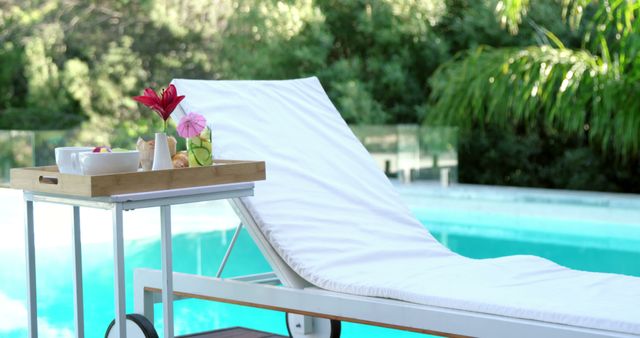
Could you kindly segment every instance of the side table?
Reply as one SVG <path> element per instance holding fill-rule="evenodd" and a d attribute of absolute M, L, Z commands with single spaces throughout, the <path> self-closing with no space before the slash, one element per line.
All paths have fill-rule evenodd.
<path fill-rule="evenodd" d="M 29 337 L 37 338 L 36 276 L 34 232 L 34 202 L 46 202 L 73 206 L 73 241 L 74 273 L 73 277 L 74 293 L 74 318 L 76 338 L 84 338 L 82 267 L 80 216 L 80 207 L 87 207 L 111 210 L 113 229 L 115 324 L 113 328 L 118 337 L 126 338 L 126 323 L 124 263 L 123 212 L 136 209 L 156 207 L 160 208 L 161 243 L 162 295 L 164 326 L 164 338 L 174 338 L 173 313 L 173 279 L 172 260 L 171 205 L 253 196 L 254 190 L 254 182 L 226 184 L 147 192 L 122 194 L 103 197 L 84 197 L 27 191 L 23 191 L 26 204 L 25 227 L 25 247 L 26 255 L 28 326 Z"/>

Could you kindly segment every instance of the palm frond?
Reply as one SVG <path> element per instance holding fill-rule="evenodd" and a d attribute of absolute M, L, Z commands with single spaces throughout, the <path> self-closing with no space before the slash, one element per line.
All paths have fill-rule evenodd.
<path fill-rule="evenodd" d="M 499 20 L 503 28 L 507 28 L 511 34 L 517 34 L 519 26 L 527 14 L 530 4 L 530 0 L 499 0 L 496 4 L 495 10 Z M 571 28 L 575 29 L 579 26 L 586 7 L 592 3 L 596 2 L 596 0 L 558 0 L 562 7 L 562 18 L 568 23 Z"/>
<path fill-rule="evenodd" d="M 523 49 L 497 49 L 481 48 L 456 61 L 449 62 L 441 67 L 432 78 L 431 105 L 428 116 L 430 122 L 458 125 L 463 128 L 470 128 L 474 125 L 488 123 L 506 126 L 524 125 L 530 128 L 543 127 L 576 134 L 587 132 L 591 142 L 613 151 L 621 157 L 637 156 L 640 145 L 640 99 L 631 94 L 638 93 L 638 84 L 630 91 L 628 80 L 620 76 L 618 68 L 612 67 L 600 57 L 584 50 L 577 51 L 542 46 Z"/>
<path fill-rule="evenodd" d="M 497 2 L 495 10 L 501 25 L 503 28 L 507 28 L 511 34 L 517 35 L 519 26 L 521 23 L 523 18 L 526 14 L 529 7 L 529 0 L 501 0 Z"/>

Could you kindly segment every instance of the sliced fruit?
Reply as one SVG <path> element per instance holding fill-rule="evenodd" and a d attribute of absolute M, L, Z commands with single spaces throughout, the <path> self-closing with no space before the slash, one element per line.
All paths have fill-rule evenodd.
<path fill-rule="evenodd" d="M 211 152 L 207 149 L 203 147 L 192 147 L 189 151 L 189 159 L 191 163 L 195 163 L 200 166 L 209 165 L 211 164 Z"/>
<path fill-rule="evenodd" d="M 195 146 L 197 147 L 202 146 L 202 139 L 198 136 L 194 136 L 196 137 L 189 138 L 189 142 Z"/>

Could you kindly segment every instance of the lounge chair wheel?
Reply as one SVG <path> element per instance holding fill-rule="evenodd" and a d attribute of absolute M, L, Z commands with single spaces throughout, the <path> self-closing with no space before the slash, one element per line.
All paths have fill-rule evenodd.
<path fill-rule="evenodd" d="M 158 338 L 158 334 L 153 325 L 147 318 L 142 315 L 138 314 L 126 314 L 126 332 L 127 338 Z M 114 329 L 115 324 L 115 320 L 113 320 L 108 327 L 105 334 L 105 338 L 117 338 L 118 334 Z"/>
<path fill-rule="evenodd" d="M 315 317 L 312 317 L 295 314 L 286 313 L 286 321 L 289 337 L 296 338 L 339 338 L 341 333 L 341 322 L 337 320 L 333 320 Z"/>

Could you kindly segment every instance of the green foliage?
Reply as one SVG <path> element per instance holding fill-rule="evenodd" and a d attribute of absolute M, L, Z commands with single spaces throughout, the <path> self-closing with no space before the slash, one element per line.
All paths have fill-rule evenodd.
<path fill-rule="evenodd" d="M 640 102 L 637 98 L 640 74 L 640 59 L 637 54 L 640 49 L 640 21 L 634 19 L 640 14 L 640 6 L 634 1 L 617 1 L 612 8 L 607 1 L 596 11 L 593 21 L 589 23 L 583 43 L 586 49 L 567 49 L 556 36 L 548 31 L 544 32 L 556 44 L 524 48 L 480 48 L 442 66 L 431 79 L 432 91 L 429 113 L 432 121 L 458 124 L 466 129 L 492 122 L 501 126 L 524 124 L 529 128 L 543 128 L 573 135 L 587 134 L 589 142 L 597 148 L 614 152 L 618 159 L 626 160 L 639 157 L 640 148 Z M 573 13 L 575 6 L 582 6 L 584 1 L 565 2 L 566 10 Z"/>
<path fill-rule="evenodd" d="M 436 104 L 432 107 L 435 121 L 455 119 L 463 128 L 471 128 L 478 122 L 495 124 L 503 126 L 521 123 L 530 128 L 544 127 L 551 128 L 558 127 L 564 131 L 579 132 L 589 123 L 588 114 L 593 98 L 614 101 L 618 98 L 607 97 L 599 84 L 607 79 L 607 73 L 599 59 L 584 51 L 562 50 L 543 46 L 524 49 L 514 48 L 504 48 L 498 49 L 480 48 L 458 62 L 444 64 L 432 78 L 432 98 Z M 594 128 L 614 127 L 605 124 Z M 454 90 L 465 86 L 464 92 Z M 549 114 L 539 114 L 542 110 Z"/>
<path fill-rule="evenodd" d="M 0 90 L 0 101 L 6 106 L 20 105 L 25 100 L 26 82 L 21 76 L 24 70 L 24 56 L 22 50 L 13 43 L 12 42 L 8 42 L 0 45 Z"/>
<path fill-rule="evenodd" d="M 517 34 L 519 26 L 522 22 L 523 17 L 526 16 L 529 5 L 529 0 L 502 0 L 497 2 L 496 11 L 497 15 L 499 16 L 500 22 L 503 27 L 507 27 L 512 34 Z"/>
<path fill-rule="evenodd" d="M 15 0 L 2 5 L 2 39 L 11 42 L 2 46 L 0 62 L 7 65 L 0 74 L 0 91 L 12 98 L 0 104 L 1 128 L 27 128 L 46 129 L 68 126 L 64 122 L 58 126 L 47 121 L 80 121 L 86 117 L 92 129 L 114 130 L 119 121 L 134 120 L 147 123 L 153 116 L 129 99 L 147 85 L 162 86 L 177 77 L 243 79 L 274 79 L 318 75 L 350 123 L 420 122 L 417 108 L 430 92 L 426 84 L 429 76 L 448 55 L 445 40 L 435 32 L 447 8 L 441 1 L 367 0 L 229 0 L 216 2 L 197 0 L 187 2 L 175 0 L 155 1 L 74 2 L 53 0 L 26 3 Z M 19 119 L 8 116 L 18 109 L 32 117 Z"/>
<path fill-rule="evenodd" d="M 327 55 L 331 47 L 332 39 L 324 24 L 324 15 L 311 0 L 299 1 L 264 1 L 246 0 L 237 2 L 237 10 L 221 33 L 221 41 L 220 57 L 223 62 L 220 76 L 225 78 L 248 79 L 275 79 L 309 75 L 313 75 L 317 69 L 325 68 Z"/>
<path fill-rule="evenodd" d="M 544 35 L 545 30 L 551 31 L 562 40 L 568 48 L 580 47 L 582 39 L 582 32 L 578 29 L 573 30 L 563 22 L 558 15 L 563 8 L 557 0 L 536 0 L 536 5 L 527 9 L 526 23 L 519 26 L 517 34 L 508 34 L 499 24 L 495 9 L 498 5 L 496 0 L 449 0 L 448 5 L 448 12 L 443 21 L 437 28 L 440 33 L 445 36 L 452 54 L 474 50 L 479 46 L 504 47 L 525 47 L 548 43 L 548 38 Z"/>
<path fill-rule="evenodd" d="M 7 108 L 2 113 L 0 123 L 0 129 L 27 130 L 46 130 L 71 128 L 76 126 L 81 122 L 85 120 L 81 117 L 73 114 L 58 114 L 52 113 L 41 108 Z"/>
<path fill-rule="evenodd" d="M 602 153 L 591 147 L 584 146 L 581 139 L 559 134 L 548 134 L 541 130 L 526 133 L 522 130 L 499 128 L 495 126 L 489 126 L 484 129 L 467 130 L 459 141 L 459 181 L 480 184 L 490 184 L 580 190 L 592 190 L 635 193 L 640 193 L 640 160 L 636 159 L 625 163 L 617 163 L 611 154 Z"/>
<path fill-rule="evenodd" d="M 446 7 L 439 1 L 429 1 L 425 0 L 410 2 L 400 0 L 368 1 L 348 0 L 350 1 L 322 0 L 317 2 L 325 14 L 327 25 L 334 40 L 330 53 L 327 67 L 318 73 L 326 86 L 331 98 L 338 103 L 338 107 L 350 123 L 418 122 L 420 112 L 415 108 L 423 102 L 430 92 L 425 85 L 429 76 L 447 56 L 447 46 L 444 39 L 434 31 L 445 13 Z M 372 109 L 366 111 L 360 109 Z"/>
<path fill-rule="evenodd" d="M 62 40 L 63 35 L 61 27 L 54 23 L 38 26 L 34 23 L 51 10 L 51 4 L 34 11 L 24 11 L 17 7 L 12 7 L 10 11 L 2 11 L 2 23 L 10 25 L 2 37 L 11 41 L 0 46 L 0 64 L 3 68 L 0 72 L 0 90 L 6 98 L 0 101 L 0 129 L 48 129 L 73 126 L 84 120 L 85 116 L 78 108 L 77 101 L 72 99 L 72 94 L 63 84 L 64 78 L 70 75 L 60 71 L 58 64 L 62 58 L 64 47 Z M 24 36 L 25 32 L 30 32 L 29 36 Z"/>
<path fill-rule="evenodd" d="M 507 28 L 514 35 L 518 33 L 524 17 L 529 15 L 529 11 L 540 6 L 531 6 L 531 0 L 499 0 L 494 8 L 503 28 Z M 569 23 L 569 26 L 575 29 L 579 26 L 583 15 L 586 9 L 595 0 L 558 0 L 562 7 L 561 11 L 563 20 Z M 608 1 L 604 1 L 604 6 L 609 6 Z M 618 4 L 623 1 L 617 1 Z"/>

